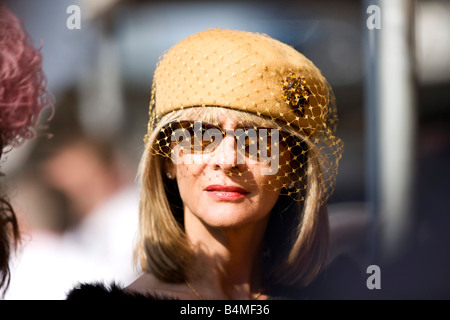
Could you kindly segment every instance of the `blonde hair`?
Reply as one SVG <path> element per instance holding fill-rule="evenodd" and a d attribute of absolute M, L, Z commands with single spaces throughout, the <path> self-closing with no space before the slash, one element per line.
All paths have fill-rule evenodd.
<path fill-rule="evenodd" d="M 175 111 L 164 116 L 147 138 L 145 149 L 139 168 L 139 178 L 141 182 L 141 190 L 139 210 L 139 232 L 135 255 L 136 262 L 140 264 L 143 271 L 151 273 L 162 281 L 177 283 L 184 282 L 194 256 L 183 227 L 181 200 L 176 187 L 176 183 L 166 178 L 163 173 L 168 159 L 154 153 L 152 146 L 156 142 L 161 129 L 167 123 L 174 120 L 199 120 L 213 123 L 218 121 L 218 110 L 227 110 L 229 116 L 259 126 L 279 128 L 280 124 L 270 119 L 247 112 L 217 107 L 207 107 L 197 108 L 193 107 Z M 266 281 L 273 283 L 307 285 L 321 272 L 325 265 L 328 257 L 329 237 L 327 211 L 320 208 L 326 196 L 323 186 L 319 158 L 316 154 L 306 160 L 307 182 L 307 189 L 297 196 L 305 201 L 296 201 L 290 196 L 280 196 L 272 211 L 265 240 L 267 251 L 272 251 L 264 259 L 264 273 Z M 288 126 L 287 131 L 301 139 L 308 145 L 308 153 L 319 153 L 315 145 L 299 132 Z"/>

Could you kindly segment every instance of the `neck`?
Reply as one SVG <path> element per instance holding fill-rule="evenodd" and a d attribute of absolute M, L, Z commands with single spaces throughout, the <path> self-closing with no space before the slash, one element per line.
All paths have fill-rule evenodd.
<path fill-rule="evenodd" d="M 225 299 L 252 299 L 262 288 L 261 277 L 262 273 L 263 239 L 264 233 L 267 223 L 267 219 L 252 225 L 229 228 L 214 228 L 206 225 L 196 218 L 185 216 L 185 223 L 186 232 L 192 244 L 196 257 L 189 276 L 189 282 L 204 298 Z"/>

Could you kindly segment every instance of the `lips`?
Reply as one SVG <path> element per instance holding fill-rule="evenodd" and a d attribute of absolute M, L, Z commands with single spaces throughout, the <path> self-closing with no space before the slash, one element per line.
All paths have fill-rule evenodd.
<path fill-rule="evenodd" d="M 242 188 L 234 186 L 212 185 L 208 185 L 205 189 L 208 195 L 212 196 L 214 199 L 224 201 L 228 201 L 241 199 L 245 197 L 249 192 L 246 190 Z"/>
<path fill-rule="evenodd" d="M 235 193 L 248 194 L 249 192 L 242 188 L 234 186 L 213 185 L 210 185 L 205 188 L 206 191 L 209 191 L 226 192 Z"/>

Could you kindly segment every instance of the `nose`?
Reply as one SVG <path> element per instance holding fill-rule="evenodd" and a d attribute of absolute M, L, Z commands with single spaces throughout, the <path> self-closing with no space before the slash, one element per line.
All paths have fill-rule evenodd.
<path fill-rule="evenodd" d="M 236 142 L 233 136 L 227 133 L 219 145 L 214 151 L 212 155 L 212 164 L 225 170 L 229 170 L 236 167 L 238 160 L 237 162 Z"/>

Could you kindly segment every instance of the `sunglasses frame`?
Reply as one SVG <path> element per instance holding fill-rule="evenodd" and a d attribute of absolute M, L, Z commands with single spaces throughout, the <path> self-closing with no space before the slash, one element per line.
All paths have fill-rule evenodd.
<path fill-rule="evenodd" d="M 293 135 L 284 131 L 275 128 L 263 127 L 249 127 L 233 129 L 223 129 L 216 125 L 207 122 L 196 120 L 175 120 L 165 124 L 160 132 L 160 137 L 159 141 L 163 140 L 167 141 L 165 147 L 170 148 L 169 145 L 168 137 L 171 137 L 176 130 L 182 129 L 189 130 L 191 138 L 196 136 L 196 132 L 194 128 L 197 122 L 201 125 L 202 131 L 202 137 L 201 141 L 203 141 L 203 134 L 210 129 L 214 129 L 221 133 L 221 140 L 224 139 L 228 134 L 232 135 L 238 146 L 241 145 L 245 146 L 243 149 L 246 156 L 255 159 L 259 159 L 261 150 L 258 150 L 258 146 L 256 146 L 256 152 L 251 153 L 247 151 L 247 147 L 251 144 L 242 144 L 241 139 L 242 136 L 251 138 L 248 134 L 248 130 L 253 130 L 257 131 L 257 135 L 260 140 L 259 130 L 267 130 L 270 134 L 268 138 L 273 134 L 270 130 L 277 130 L 280 138 L 278 138 L 278 144 L 288 146 L 288 141 L 290 137 L 295 139 Z M 207 152 L 205 153 L 213 152 L 215 149 L 210 150 L 201 146 L 201 150 L 194 148 L 200 146 L 194 144 L 193 147 L 191 143 L 191 153 Z M 243 130 L 244 133 L 236 135 L 236 130 Z M 168 155 L 171 151 L 167 149 L 163 154 Z M 183 124 L 189 124 L 189 128 L 183 127 Z M 266 154 L 269 148 L 265 149 L 263 149 Z M 172 141 L 169 142 L 180 143 L 177 141 Z M 205 125 L 208 129 L 204 130 Z M 217 146 L 222 142 L 220 141 Z M 267 147 L 267 141 L 265 146 Z"/>

